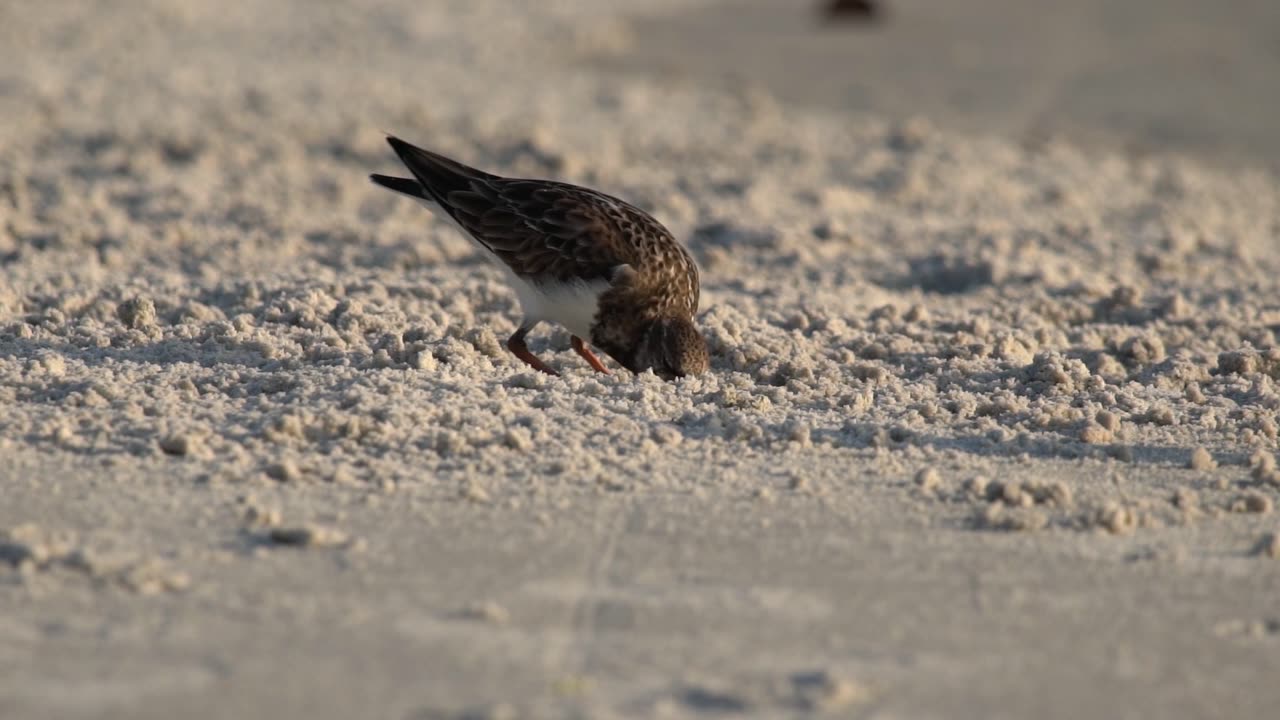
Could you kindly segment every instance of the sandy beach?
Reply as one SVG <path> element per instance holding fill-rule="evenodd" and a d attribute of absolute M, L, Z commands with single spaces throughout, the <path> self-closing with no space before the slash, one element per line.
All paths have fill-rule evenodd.
<path fill-rule="evenodd" d="M 999 97 L 965 100 L 973 113 L 893 99 L 894 63 L 871 64 L 863 95 L 798 91 L 762 71 L 731 78 L 677 30 L 706 22 L 709 2 L 608 0 L 316 3 L 133 0 L 0 9 L 0 484 L 0 717 L 9 718 L 876 718 L 1268 718 L 1280 701 L 1280 472 L 1276 460 L 1280 390 L 1280 187 L 1262 118 L 1171 113 L 1126 126 L 1100 110 L 1121 90 L 1074 84 L 1066 120 L 1047 132 L 1023 94 L 997 124 Z M 711 373 L 667 384 L 651 374 L 597 376 L 571 350 L 566 330 L 541 327 L 529 345 L 563 375 L 537 375 L 501 346 L 520 319 L 516 296 L 456 231 L 368 181 L 369 172 L 399 172 L 386 132 L 503 175 L 553 178 L 595 187 L 645 207 L 687 244 L 703 270 L 701 325 L 712 351 Z M 883 31 L 928 38 L 904 1 Z M 1004 87 L 1025 88 L 1065 65 L 1044 60 Z M 760 1 L 721 37 L 749 37 Z"/>

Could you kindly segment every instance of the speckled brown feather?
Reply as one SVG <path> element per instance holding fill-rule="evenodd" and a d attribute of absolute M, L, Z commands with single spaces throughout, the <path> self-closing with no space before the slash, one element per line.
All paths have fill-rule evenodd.
<path fill-rule="evenodd" d="M 655 218 L 622 200 L 590 189 L 556 181 L 505 178 L 487 173 L 392 137 L 387 140 L 421 186 L 421 196 L 434 202 L 519 277 L 540 284 L 603 280 L 613 283 L 600 297 L 590 340 L 629 369 L 640 372 L 636 355 L 643 335 L 659 318 L 693 318 L 699 303 L 699 272 L 691 256 Z M 375 176 L 377 182 L 406 193 L 404 184 L 412 181 Z"/>
<path fill-rule="evenodd" d="M 628 284 L 642 290 L 657 314 L 674 313 L 693 315 L 698 308 L 699 290 L 696 265 L 687 252 L 658 221 L 645 212 L 617 198 L 582 187 L 554 181 L 501 178 L 392 138 L 390 143 L 432 199 L 518 275 L 538 282 L 600 279 L 614 280 L 619 267 L 629 265 L 635 273 Z"/>

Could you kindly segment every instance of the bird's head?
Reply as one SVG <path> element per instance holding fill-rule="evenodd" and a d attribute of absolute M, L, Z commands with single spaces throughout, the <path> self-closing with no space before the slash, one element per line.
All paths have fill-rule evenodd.
<path fill-rule="evenodd" d="M 632 362 L 629 366 L 635 373 L 650 369 L 666 380 L 705 373 L 709 366 L 709 355 L 705 339 L 698 331 L 690 319 L 681 317 L 662 317 L 651 322 L 640 336 L 639 344 L 633 351 Z"/>

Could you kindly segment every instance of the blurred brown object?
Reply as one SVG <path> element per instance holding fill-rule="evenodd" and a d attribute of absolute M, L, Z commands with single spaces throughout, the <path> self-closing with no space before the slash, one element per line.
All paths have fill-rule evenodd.
<path fill-rule="evenodd" d="M 880 19 L 882 15 L 880 4 L 875 0 L 829 0 L 825 4 L 822 12 L 825 20 L 829 21 L 852 22 L 872 22 Z"/>

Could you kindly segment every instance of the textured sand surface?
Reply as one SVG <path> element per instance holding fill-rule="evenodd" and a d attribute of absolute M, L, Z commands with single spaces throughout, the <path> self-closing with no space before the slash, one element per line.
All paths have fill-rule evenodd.
<path fill-rule="evenodd" d="M 578 0 L 542 4 L 385 2 L 319 10 L 311 4 L 191 1 L 0 9 L 0 455 L 0 715 L 7 717 L 849 717 L 1265 717 L 1280 699 L 1277 418 L 1280 401 L 1280 186 L 1262 171 L 1216 172 L 1179 160 L 1131 158 L 953 135 L 920 120 L 849 120 L 786 107 L 756 89 L 730 92 L 599 74 L 590 68 L 642 42 L 623 17 L 635 4 Z M 595 186 L 645 206 L 688 243 L 704 269 L 702 324 L 714 353 L 711 374 L 670 384 L 651 376 L 596 376 L 571 352 L 565 331 L 542 329 L 530 342 L 564 377 L 537 376 L 501 349 L 518 316 L 514 295 L 461 238 L 413 204 L 369 185 L 366 173 L 397 171 L 384 130 L 502 174 L 553 177 Z"/>

